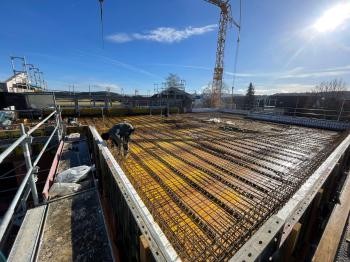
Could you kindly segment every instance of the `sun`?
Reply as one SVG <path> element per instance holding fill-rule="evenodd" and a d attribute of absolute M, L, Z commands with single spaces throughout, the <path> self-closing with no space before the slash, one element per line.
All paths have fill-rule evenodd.
<path fill-rule="evenodd" d="M 346 22 L 346 20 L 350 19 L 350 3 L 343 3 L 335 6 L 326 11 L 318 20 L 314 23 L 313 28 L 317 31 L 321 33 L 334 31 L 335 30 Z"/>

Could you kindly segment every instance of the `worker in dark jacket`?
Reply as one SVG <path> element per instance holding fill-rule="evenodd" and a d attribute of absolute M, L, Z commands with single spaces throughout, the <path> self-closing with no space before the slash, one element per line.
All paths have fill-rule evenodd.
<path fill-rule="evenodd" d="M 114 125 L 107 133 L 102 133 L 102 138 L 105 140 L 111 139 L 114 144 L 118 147 L 119 153 L 120 155 L 122 152 L 122 148 L 123 150 L 123 155 L 127 155 L 129 148 L 129 142 L 131 134 L 135 131 L 135 129 L 131 124 L 124 121 L 125 122 Z"/>

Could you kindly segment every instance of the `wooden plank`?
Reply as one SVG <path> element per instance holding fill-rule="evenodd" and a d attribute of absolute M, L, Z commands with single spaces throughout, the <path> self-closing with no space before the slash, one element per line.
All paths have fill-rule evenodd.
<path fill-rule="evenodd" d="M 85 191 L 81 193 L 49 203 L 47 209 L 47 215 L 36 260 L 41 262 L 52 261 L 113 261 L 111 250 L 109 245 L 107 233 L 105 229 L 104 220 L 96 189 L 92 189 L 89 191 Z"/>
<path fill-rule="evenodd" d="M 298 222 L 299 223 L 295 224 L 293 228 L 284 245 L 283 257 L 283 261 L 293 261 L 292 254 L 295 248 L 297 242 L 299 238 L 300 232 L 302 225 L 302 224 Z"/>
<path fill-rule="evenodd" d="M 299 260 L 300 261 L 304 261 L 308 255 L 310 249 L 312 236 L 314 235 L 314 229 L 315 231 L 317 227 L 317 223 L 316 221 L 318 218 L 320 210 L 320 206 L 321 202 L 324 197 L 324 190 L 325 189 L 321 188 L 316 195 L 312 203 L 309 214 L 308 215 L 307 221 L 304 220 L 305 224 L 305 232 L 303 235 L 301 240 L 303 244 L 301 249 L 296 256 Z"/>
<path fill-rule="evenodd" d="M 350 231 L 349 229 L 347 233 L 346 240 L 349 244 L 350 242 Z M 349 221 L 349 223 L 350 223 L 350 222 Z"/>
<path fill-rule="evenodd" d="M 46 206 L 44 205 L 28 210 L 18 233 L 14 244 L 11 250 L 11 252 L 8 258 L 8 261 L 27 261 L 29 262 L 33 260 L 38 238 L 39 238 L 41 227 L 44 219 Z M 2 261 L 1 258 L 0 256 L 0 261 Z"/>
<path fill-rule="evenodd" d="M 321 239 L 314 256 L 312 261 L 323 262 L 333 262 L 338 248 L 339 244 L 348 216 L 350 209 L 350 177 L 349 174 L 344 184 L 342 193 L 340 197 L 340 204 L 337 204 L 333 210 Z"/>
<path fill-rule="evenodd" d="M 61 141 L 58 148 L 52 163 L 45 185 L 42 193 L 45 200 L 49 199 L 48 198 L 49 193 L 49 189 L 53 183 L 54 176 L 56 172 L 59 160 L 62 152 L 63 146 L 63 141 Z"/>
<path fill-rule="evenodd" d="M 141 235 L 139 239 L 140 241 L 140 261 L 143 262 L 147 262 L 152 261 L 152 256 L 149 244 L 145 236 L 143 235 Z"/>
<path fill-rule="evenodd" d="M 349 243 L 350 243 L 350 229 L 348 229 L 346 236 L 346 242 Z M 348 224 L 350 224 L 350 215 L 349 213 L 348 220 Z"/>

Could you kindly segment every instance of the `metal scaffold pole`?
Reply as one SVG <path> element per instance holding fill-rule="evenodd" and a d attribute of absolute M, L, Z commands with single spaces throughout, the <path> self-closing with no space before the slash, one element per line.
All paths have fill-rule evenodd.
<path fill-rule="evenodd" d="M 346 100 L 344 98 L 343 100 L 340 111 L 338 117 L 337 121 L 340 121 L 341 120 L 341 116 L 343 111 L 344 105 Z"/>
<path fill-rule="evenodd" d="M 31 157 L 30 156 L 29 143 L 30 136 L 26 136 L 28 137 L 23 141 L 22 146 L 24 156 L 27 169 L 28 170 L 30 170 L 32 167 Z M 29 179 L 29 182 L 31 190 L 34 203 L 35 206 L 37 206 L 39 202 L 38 199 L 38 195 L 35 180 L 33 173 L 34 172 L 32 172 Z M 23 124 L 20 124 L 20 128 L 22 136 L 23 135 L 27 135 Z"/>

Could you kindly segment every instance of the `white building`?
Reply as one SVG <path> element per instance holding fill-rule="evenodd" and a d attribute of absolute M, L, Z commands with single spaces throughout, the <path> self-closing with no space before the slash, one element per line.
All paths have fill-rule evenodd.
<path fill-rule="evenodd" d="M 16 93 L 25 92 L 32 92 L 36 91 L 36 88 L 35 88 L 29 84 L 29 82 L 27 79 L 27 75 L 24 73 L 19 73 L 13 76 L 8 79 L 2 84 L 3 88 L 2 88 L 4 92 Z"/>

